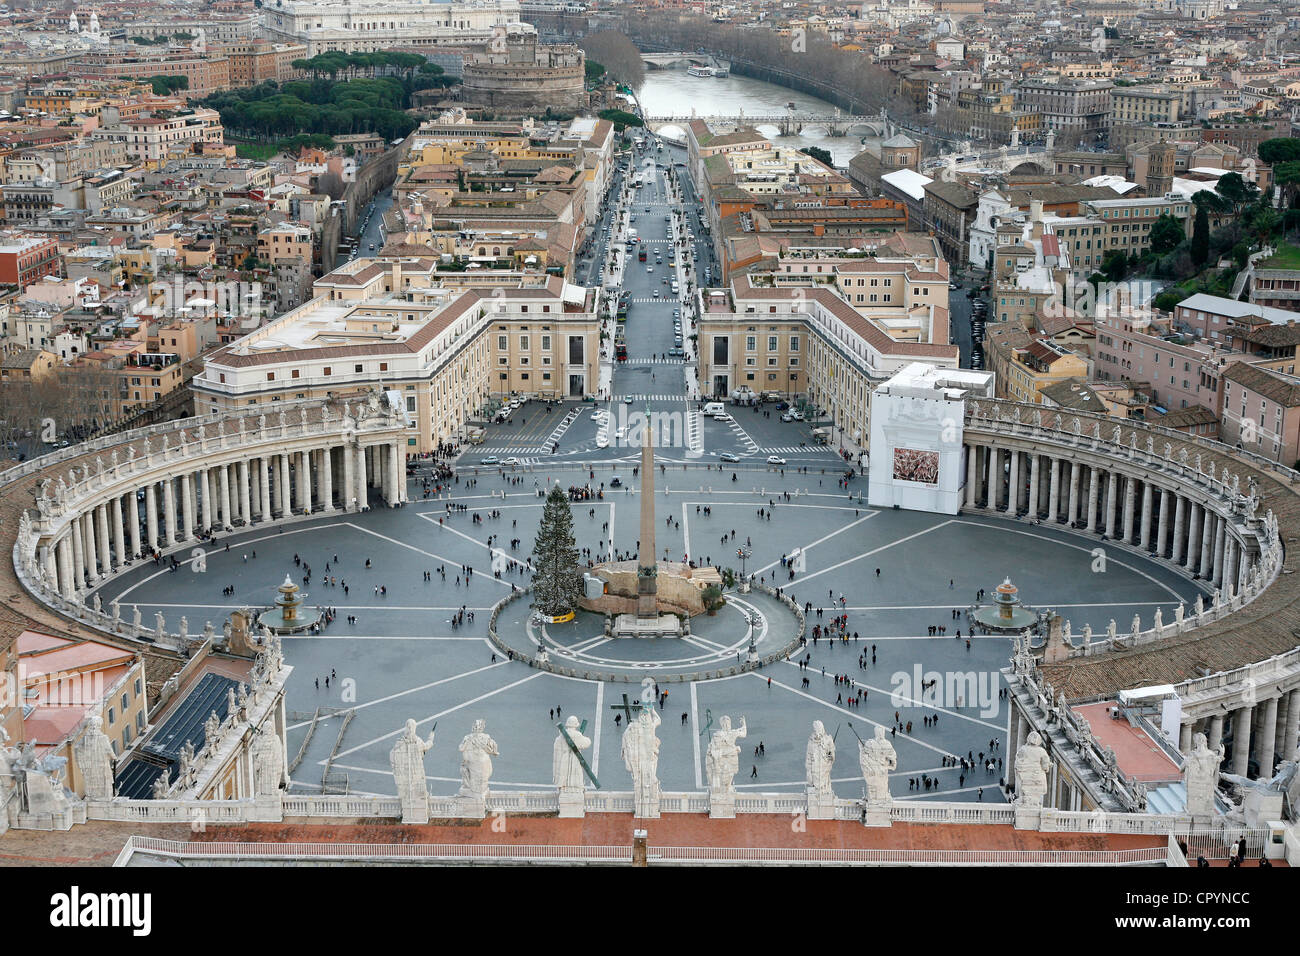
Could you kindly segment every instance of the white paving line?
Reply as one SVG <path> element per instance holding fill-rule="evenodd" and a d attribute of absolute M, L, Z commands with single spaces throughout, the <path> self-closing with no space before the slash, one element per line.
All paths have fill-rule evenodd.
<path fill-rule="evenodd" d="M 457 674 L 398 692 L 364 703 L 354 705 L 352 709 L 358 711 L 405 696 L 412 693 L 416 693 L 466 677 L 474 676 L 507 665 L 510 661 L 498 661 L 498 662 Z M 305 721 L 285 727 L 287 731 L 305 726 L 309 723 Z M 485 638 L 478 638 L 478 640 L 486 642 Z M 396 736 L 391 734 L 387 736 Z"/>
<path fill-rule="evenodd" d="M 801 546 L 800 551 L 804 556 L 812 548 L 838 535 L 855 527 L 865 521 L 878 515 L 879 511 L 872 511 L 851 522 L 807 544 Z M 753 574 L 761 574 L 780 564 L 780 559 L 755 570 Z"/>
<path fill-rule="evenodd" d="M 593 720 L 592 746 L 590 764 L 593 776 L 599 778 L 599 766 L 604 705 L 603 705 L 605 685 L 603 681 L 596 681 L 597 687 L 595 713 Z"/>
<path fill-rule="evenodd" d="M 943 528 L 956 520 L 952 519 L 914 533 L 830 566 L 820 571 L 809 573 L 797 578 L 793 583 L 797 585 L 844 566 L 892 548 L 921 536 Z"/>
<path fill-rule="evenodd" d="M 691 681 L 690 721 L 692 732 L 694 756 L 695 784 L 697 790 L 703 789 L 702 778 L 700 744 L 700 736 L 698 714 L 698 700 L 697 693 L 698 681 Z"/>
<path fill-rule="evenodd" d="M 445 709 L 417 722 L 417 727 L 502 693 L 549 673 L 545 671 L 539 671 L 511 683 L 491 690 L 474 698 Z M 335 757 L 344 757 L 384 741 L 395 738 L 405 731 L 403 727 L 338 753 Z M 415 688 L 371 703 L 371 705 L 393 697 L 401 696 L 426 688 Z M 370 705 L 357 705 L 356 709 Z"/>

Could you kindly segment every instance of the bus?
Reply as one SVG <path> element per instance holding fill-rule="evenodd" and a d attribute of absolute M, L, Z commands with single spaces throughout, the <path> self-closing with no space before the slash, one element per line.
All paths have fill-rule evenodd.
<path fill-rule="evenodd" d="M 621 326 L 615 336 L 615 345 L 616 357 L 618 361 L 625 361 L 627 358 L 627 348 L 625 335 Z"/>
<path fill-rule="evenodd" d="M 639 248 L 638 259 L 641 262 L 647 262 L 647 252 L 646 247 L 643 245 Z"/>

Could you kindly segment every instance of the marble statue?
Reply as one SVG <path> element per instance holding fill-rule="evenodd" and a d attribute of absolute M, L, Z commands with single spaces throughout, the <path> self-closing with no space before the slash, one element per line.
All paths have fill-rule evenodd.
<path fill-rule="evenodd" d="M 214 749 L 219 743 L 221 724 L 220 718 L 217 717 L 215 710 L 212 710 L 204 725 L 205 741 L 205 749 Z"/>
<path fill-rule="evenodd" d="M 835 741 L 825 730 L 822 721 L 816 719 L 813 723 L 813 729 L 807 743 L 805 755 L 806 789 L 810 796 L 833 797 L 831 779 L 831 773 L 835 757 Z"/>
<path fill-rule="evenodd" d="M 1185 757 L 1186 811 L 1194 817 L 1212 817 L 1215 813 L 1214 795 L 1217 787 L 1219 769 L 1224 756 L 1224 748 L 1221 744 L 1216 750 L 1210 750 L 1205 733 L 1195 733 L 1192 749 Z"/>
<path fill-rule="evenodd" d="M 1174 610 L 1175 623 L 1179 626 L 1180 630 L 1185 616 L 1185 608 L 1184 604 L 1181 600 Z"/>
<path fill-rule="evenodd" d="M 499 755 L 496 742 L 487 734 L 485 720 L 479 719 L 474 721 L 471 732 L 463 738 L 458 748 L 461 754 L 461 786 L 457 796 L 471 798 L 480 803 L 485 803 L 488 794 L 492 765 L 491 757 Z"/>
<path fill-rule="evenodd" d="M 231 686 L 227 688 L 226 700 L 228 719 L 234 720 L 238 719 L 238 710 L 234 687 Z"/>
<path fill-rule="evenodd" d="M 569 742 L 580 751 L 587 750 L 592 744 L 592 740 L 580 732 L 580 718 L 571 715 L 565 719 L 564 732 L 558 734 L 553 744 L 553 758 L 552 765 L 553 785 L 562 790 L 581 790 L 585 785 L 585 773 L 578 756 L 570 746 Z"/>
<path fill-rule="evenodd" d="M 1112 437 L 1112 443 L 1117 445 L 1121 444 L 1122 438 L 1122 434 L 1120 426 L 1116 425 L 1113 430 Z"/>
<path fill-rule="evenodd" d="M 188 637 L 188 624 L 187 617 L 183 615 L 180 621 L 178 633 L 181 641 L 184 642 Z"/>
<path fill-rule="evenodd" d="M 419 738 L 415 719 L 407 719 L 404 730 L 390 753 L 390 761 L 404 820 L 409 821 L 427 822 L 429 802 L 424 763 L 424 756 L 434 743 L 434 731 L 430 732 L 427 740 Z"/>
<path fill-rule="evenodd" d="M 1090 623 L 1085 623 L 1083 630 L 1083 645 L 1086 647 L 1090 645 L 1092 640 L 1092 628 Z"/>
<path fill-rule="evenodd" d="M 1042 739 L 1037 731 L 1030 731 L 1025 742 L 1018 750 L 1015 757 L 1016 793 L 1015 804 L 1036 810 L 1041 807 L 1047 792 L 1048 774 L 1051 768 L 1051 761 L 1046 751 L 1042 746 Z"/>
<path fill-rule="evenodd" d="M 155 779 L 152 789 L 152 798 L 158 800 L 165 799 L 170 787 L 170 782 L 167 772 L 164 772 Z"/>
<path fill-rule="evenodd" d="M 1198 618 L 1204 614 L 1204 604 L 1203 595 L 1199 594 L 1198 593 L 1194 606 L 1195 613 Z"/>
<path fill-rule="evenodd" d="M 630 722 L 622 737 L 621 754 L 627 769 L 632 778 L 634 798 L 637 816 L 650 817 L 658 816 L 659 810 L 660 785 L 657 776 L 657 767 L 660 741 L 655 732 L 661 721 L 658 713 L 653 706 L 643 705 L 640 714 Z"/>
<path fill-rule="evenodd" d="M 727 714 L 720 717 L 720 728 L 713 733 L 705 755 L 705 766 L 710 794 L 734 793 L 734 778 L 739 769 L 739 756 L 741 748 L 737 745 L 736 740 L 747 736 L 747 724 L 745 718 L 741 718 L 740 727 L 733 729 L 731 719 Z"/>
<path fill-rule="evenodd" d="M 1181 447 L 1178 453 L 1179 465 L 1185 466 L 1187 463 L 1189 455 L 1186 447 Z"/>
<path fill-rule="evenodd" d="M 282 789 L 287 790 L 291 782 L 287 772 L 283 743 L 277 733 L 264 731 L 257 734 L 253 743 L 251 755 L 254 778 L 254 793 L 258 796 L 276 796 Z"/>
<path fill-rule="evenodd" d="M 1117 626 L 1116 622 L 1113 618 L 1109 620 L 1107 628 L 1107 638 L 1113 641 L 1117 635 Z"/>
<path fill-rule="evenodd" d="M 1145 448 L 1146 454 L 1150 456 L 1154 454 L 1154 440 L 1153 436 L 1149 435 L 1146 437 Z"/>
<path fill-rule="evenodd" d="M 886 729 L 882 726 L 876 726 L 873 739 L 859 742 L 859 764 L 865 784 L 868 807 L 888 807 L 893 803 L 889 787 L 888 773 L 897 768 L 897 754 L 888 739 Z"/>
<path fill-rule="evenodd" d="M 1158 631 L 1163 627 L 1162 612 L 1161 608 L 1157 607 L 1154 613 L 1153 620 L 1153 629 Z"/>
<path fill-rule="evenodd" d="M 88 720 L 87 729 L 74 743 L 74 758 L 81 777 L 86 799 L 111 799 L 114 794 L 114 772 L 116 760 L 110 740 L 102 730 L 103 719 L 98 715 L 92 715 Z"/>
<path fill-rule="evenodd" d="M 132 623 L 134 628 L 138 630 L 141 628 L 142 620 L 141 612 L 138 606 L 133 605 L 132 611 L 133 615 Z"/>
<path fill-rule="evenodd" d="M 1135 613 L 1133 617 L 1131 628 L 1131 634 L 1135 636 L 1140 633 L 1141 629 L 1140 615 Z"/>
<path fill-rule="evenodd" d="M 165 618 L 161 611 L 155 612 L 155 630 L 158 638 L 162 638 L 165 634 Z"/>

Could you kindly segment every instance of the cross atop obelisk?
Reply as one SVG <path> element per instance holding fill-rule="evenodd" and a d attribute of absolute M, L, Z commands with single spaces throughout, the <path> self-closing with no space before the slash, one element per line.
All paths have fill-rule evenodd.
<path fill-rule="evenodd" d="M 654 491 L 653 467 L 654 463 L 653 436 L 650 424 L 650 413 L 647 405 L 641 448 L 640 525 L 640 541 L 638 559 L 638 588 L 637 617 L 642 618 L 658 618 L 656 602 L 657 588 L 657 563 L 655 538 Z"/>

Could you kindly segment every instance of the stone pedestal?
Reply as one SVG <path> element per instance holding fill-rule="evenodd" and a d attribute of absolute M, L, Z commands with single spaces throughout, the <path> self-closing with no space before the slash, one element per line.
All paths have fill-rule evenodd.
<path fill-rule="evenodd" d="M 733 819 L 736 815 L 736 796 L 735 791 L 729 792 L 709 793 L 709 817 L 713 819 Z"/>
<path fill-rule="evenodd" d="M 828 820 L 835 819 L 835 798 L 833 793 L 825 793 L 808 789 L 806 793 L 806 818 L 810 820 Z"/>
<path fill-rule="evenodd" d="M 429 806 L 426 794 L 425 799 L 408 802 L 403 802 L 401 820 L 402 824 L 415 824 L 420 825 L 429 823 Z"/>
<path fill-rule="evenodd" d="M 581 818 L 585 816 L 585 795 L 583 789 L 566 787 L 559 789 L 558 794 L 559 818 Z"/>
<path fill-rule="evenodd" d="M 256 795 L 249 816 L 250 822 L 282 822 L 284 816 L 283 811 L 283 798 L 281 792 L 274 795 Z M 426 818 L 424 822 L 427 822 L 427 809 Z"/>
<path fill-rule="evenodd" d="M 660 791 L 657 785 L 653 790 L 645 789 L 634 791 L 634 817 L 641 819 L 658 819 L 660 815 Z"/>
<path fill-rule="evenodd" d="M 474 819 L 485 819 L 487 812 L 486 801 L 474 796 L 458 795 L 455 799 L 456 814 L 457 818 Z"/>
<path fill-rule="evenodd" d="M 1040 828 L 1042 820 L 1042 807 L 1019 805 L 1015 805 L 1014 817 L 1014 829 L 1036 830 Z"/>
<path fill-rule="evenodd" d="M 868 805 L 865 809 L 863 824 L 868 827 L 890 827 L 892 823 L 890 805 Z"/>

